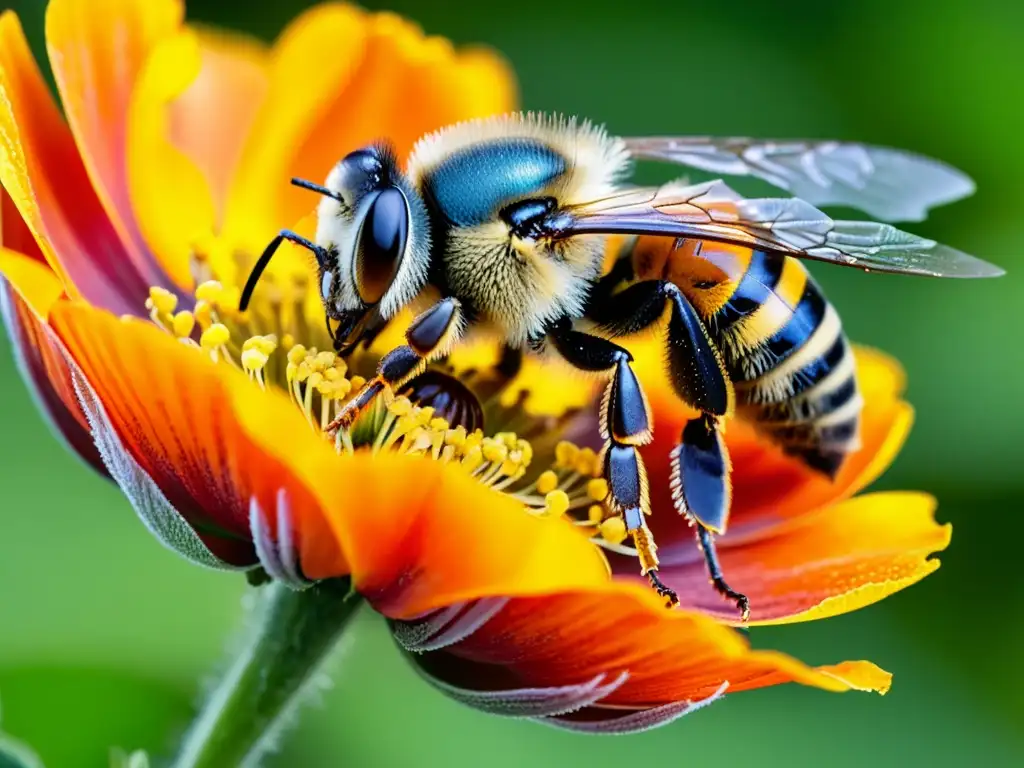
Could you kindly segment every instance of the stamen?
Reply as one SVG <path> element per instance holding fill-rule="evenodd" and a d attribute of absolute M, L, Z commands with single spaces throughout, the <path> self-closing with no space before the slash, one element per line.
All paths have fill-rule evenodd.
<path fill-rule="evenodd" d="M 200 338 L 200 347 L 209 353 L 215 363 L 223 356 L 225 359 L 229 359 L 226 346 L 230 339 L 230 333 L 227 327 L 220 323 L 214 323 L 207 328 L 202 334 Z"/>
<path fill-rule="evenodd" d="M 182 339 L 186 339 L 190 338 L 196 324 L 196 319 L 192 312 L 187 310 L 183 310 L 176 313 L 173 318 L 172 325 L 172 331 L 175 336 Z"/>
<path fill-rule="evenodd" d="M 609 508 L 609 489 L 596 451 L 565 440 L 554 443 L 569 417 L 559 421 L 532 416 L 521 406 L 529 392 L 523 391 L 510 401 L 508 386 L 483 375 L 458 377 L 438 363 L 394 393 L 389 392 L 363 413 L 349 430 L 339 430 L 330 440 L 337 452 L 388 451 L 420 456 L 460 468 L 479 482 L 520 502 L 527 513 L 543 519 L 568 520 L 601 549 L 635 557 L 621 514 Z M 267 275 L 258 297 L 244 314 L 238 311 L 239 288 L 233 280 L 252 260 L 235 253 L 237 264 L 222 269 L 230 255 L 223 243 L 210 242 L 209 249 L 195 249 L 192 266 L 196 284 L 193 308 L 180 308 L 177 296 L 159 287 L 151 288 L 145 305 L 152 322 L 169 334 L 206 354 L 211 360 L 240 368 L 260 389 L 282 388 L 315 432 L 323 433 L 377 368 L 380 352 L 360 349 L 344 360 L 332 351 L 321 323 L 307 322 L 309 278 L 302 275 Z M 494 430 L 485 434 L 485 422 Z"/>

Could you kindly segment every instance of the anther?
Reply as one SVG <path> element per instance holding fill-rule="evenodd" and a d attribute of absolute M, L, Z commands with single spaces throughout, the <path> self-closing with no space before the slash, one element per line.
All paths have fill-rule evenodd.
<path fill-rule="evenodd" d="M 227 344 L 230 339 L 230 333 L 225 325 L 218 323 L 214 323 L 202 333 L 200 343 L 203 349 L 207 351 L 214 351 Z"/>
<path fill-rule="evenodd" d="M 592 476 L 597 474 L 598 467 L 597 456 L 595 452 L 589 448 L 584 448 L 579 450 L 574 462 L 574 468 L 580 474 L 586 476 Z"/>
<path fill-rule="evenodd" d="M 209 280 L 202 283 L 196 287 L 194 294 L 197 300 L 208 302 L 210 305 L 219 306 L 223 306 L 222 299 L 224 292 L 223 286 L 220 282 L 213 280 Z"/>
<path fill-rule="evenodd" d="M 559 490 L 553 490 L 545 495 L 545 505 L 541 515 L 548 517 L 560 517 L 568 511 L 570 504 L 569 496 L 563 491 Z"/>
<path fill-rule="evenodd" d="M 176 296 L 165 289 L 153 286 L 149 290 L 149 298 L 146 303 L 147 309 L 154 310 L 164 316 L 171 316 L 177 307 L 178 300 Z"/>
<path fill-rule="evenodd" d="M 186 338 L 190 336 L 195 327 L 196 321 L 195 316 L 187 310 L 183 310 L 176 313 L 173 318 L 172 325 L 172 330 L 175 336 L 179 338 Z"/>
<path fill-rule="evenodd" d="M 545 495 L 555 490 L 558 484 L 558 478 L 555 472 L 551 470 L 547 470 L 540 475 L 536 482 L 536 488 L 539 493 Z"/>
<path fill-rule="evenodd" d="M 572 468 L 579 453 L 580 449 L 575 444 L 568 441 L 560 441 L 556 446 L 555 452 L 556 464 L 559 468 Z"/>
<path fill-rule="evenodd" d="M 609 492 L 608 482 L 603 478 L 594 478 L 587 482 L 587 493 L 590 499 L 599 502 L 604 501 Z"/>
<path fill-rule="evenodd" d="M 211 303 L 204 301 L 198 301 L 193 309 L 193 314 L 201 329 L 208 329 L 213 323 L 213 309 Z"/>
<path fill-rule="evenodd" d="M 608 518 L 599 524 L 599 529 L 602 539 L 611 544 L 618 545 L 622 543 L 627 537 L 627 532 L 625 523 L 620 516 L 616 515 Z"/>

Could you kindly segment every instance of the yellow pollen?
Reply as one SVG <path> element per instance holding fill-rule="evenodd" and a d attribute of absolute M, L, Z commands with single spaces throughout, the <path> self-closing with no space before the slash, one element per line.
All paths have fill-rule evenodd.
<path fill-rule="evenodd" d="M 556 446 L 555 453 L 556 461 L 556 465 L 561 468 L 569 468 L 573 466 L 580 450 L 575 444 L 568 441 L 560 441 Z"/>
<path fill-rule="evenodd" d="M 177 307 L 178 300 L 176 296 L 165 289 L 158 287 L 151 287 L 149 291 L 149 298 L 146 304 L 147 308 L 154 309 L 162 315 L 171 316 Z"/>
<path fill-rule="evenodd" d="M 595 503 L 588 508 L 588 520 L 591 524 L 596 525 L 600 524 L 604 517 L 604 506 Z"/>
<path fill-rule="evenodd" d="M 532 463 L 533 455 L 533 448 L 531 443 L 524 439 L 519 439 L 517 443 L 517 449 L 520 453 L 522 457 L 522 462 L 525 467 Z"/>
<path fill-rule="evenodd" d="M 479 446 L 474 446 L 466 452 L 461 461 L 462 466 L 471 473 L 484 464 L 483 452 Z"/>
<path fill-rule="evenodd" d="M 185 309 L 176 313 L 173 318 L 172 326 L 172 330 L 175 336 L 181 338 L 189 337 L 194 329 L 196 322 L 194 315 Z"/>
<path fill-rule="evenodd" d="M 609 543 L 615 545 L 621 544 L 626 539 L 627 533 L 625 524 L 621 517 L 617 516 L 613 516 L 600 523 L 599 530 L 602 538 Z"/>
<path fill-rule="evenodd" d="M 265 367 L 269 359 L 268 355 L 256 348 L 250 348 L 242 352 L 241 357 L 241 362 L 243 367 L 246 371 L 253 372 L 261 370 Z"/>
<path fill-rule="evenodd" d="M 212 307 L 208 302 L 202 301 L 198 301 L 193 310 L 193 314 L 200 328 L 207 329 L 213 324 L 213 311 Z"/>
<path fill-rule="evenodd" d="M 204 331 L 200 339 L 200 343 L 203 349 L 209 351 L 213 351 L 227 344 L 230 339 L 230 333 L 225 325 L 218 323 L 214 323 Z"/>
<path fill-rule="evenodd" d="M 561 490 L 555 490 L 545 494 L 545 505 L 542 514 L 545 516 L 556 517 L 560 517 L 568 511 L 570 504 L 570 500 L 568 494 Z"/>
<path fill-rule="evenodd" d="M 551 470 L 547 470 L 540 475 L 536 482 L 537 491 L 541 494 L 545 495 L 555 490 L 558 484 L 558 478 L 555 472 Z"/>
<path fill-rule="evenodd" d="M 603 501 L 608 495 L 609 489 L 607 481 L 603 478 L 594 478 L 587 482 L 587 493 L 590 499 L 599 502 Z"/>
<path fill-rule="evenodd" d="M 446 444 L 456 449 L 458 449 L 465 445 L 467 436 L 467 431 L 464 426 L 460 425 L 453 429 L 448 429 L 445 434 L 445 440 Z"/>
<path fill-rule="evenodd" d="M 389 412 L 398 417 L 405 417 L 411 414 L 413 407 L 411 401 L 404 396 L 395 398 L 388 407 Z M 353 377 L 353 384 L 355 387 L 355 378 L 359 377 Z"/>
<path fill-rule="evenodd" d="M 493 463 L 499 463 L 504 462 L 508 455 L 508 449 L 503 443 L 499 442 L 492 438 L 485 438 L 483 446 L 483 455 L 486 460 Z"/>
<path fill-rule="evenodd" d="M 578 473 L 585 476 L 592 476 L 597 474 L 597 457 L 595 452 L 589 448 L 582 448 L 579 452 L 575 459 L 574 466 Z"/>
<path fill-rule="evenodd" d="M 297 365 L 303 361 L 307 354 L 306 348 L 300 344 L 291 346 L 287 354 L 288 362 L 292 364 Z"/>
<path fill-rule="evenodd" d="M 215 280 L 209 280 L 198 285 L 195 291 L 195 296 L 197 300 L 204 301 L 212 305 L 221 305 L 224 290 L 223 285 L 219 282 Z"/>
<path fill-rule="evenodd" d="M 353 390 L 357 390 L 361 388 L 365 385 L 366 381 L 364 377 L 356 375 L 357 376 L 352 376 L 350 380 Z"/>

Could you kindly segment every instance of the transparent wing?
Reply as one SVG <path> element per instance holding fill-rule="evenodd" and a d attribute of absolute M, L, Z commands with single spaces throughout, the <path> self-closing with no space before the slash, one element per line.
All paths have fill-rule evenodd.
<path fill-rule="evenodd" d="M 975 184 L 964 173 L 942 162 L 909 152 L 883 147 L 833 141 L 762 141 L 744 138 L 683 137 L 625 138 L 626 146 L 635 157 L 675 163 L 719 174 L 758 177 L 815 205 L 844 205 L 854 207 L 884 221 L 919 221 L 925 218 L 929 209 L 969 196 L 975 191 Z"/>
<path fill-rule="evenodd" d="M 740 244 L 865 270 L 943 277 L 994 277 L 1004 273 L 1000 268 L 937 242 L 896 229 L 889 224 L 861 221 L 835 221 L 806 201 L 798 198 L 745 199 L 720 180 L 693 185 L 669 184 L 659 188 L 636 189 L 598 201 L 564 209 L 552 223 L 554 237 L 563 238 L 583 234 L 616 234 L 661 235 Z"/>

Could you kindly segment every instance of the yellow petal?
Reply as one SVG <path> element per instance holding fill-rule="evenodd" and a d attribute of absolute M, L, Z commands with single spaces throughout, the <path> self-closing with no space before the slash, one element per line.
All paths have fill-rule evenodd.
<path fill-rule="evenodd" d="M 140 71 L 128 114 L 128 166 L 132 200 L 143 235 L 178 285 L 191 285 L 190 258 L 195 243 L 213 232 L 215 221 L 215 209 L 210 189 L 202 172 L 190 159 L 169 141 L 169 103 L 189 87 L 200 71 L 201 61 L 199 44 L 194 32 L 186 30 L 166 37 L 156 44 Z"/>
<path fill-rule="evenodd" d="M 269 50 L 259 41 L 236 33 L 200 28 L 195 30 L 199 40 L 201 65 L 198 76 L 170 106 L 170 142 L 190 159 L 203 173 L 211 190 L 219 222 L 223 217 L 230 183 L 239 162 L 244 144 L 255 117 L 264 100 L 268 86 Z"/>
<path fill-rule="evenodd" d="M 448 123 L 512 109 L 515 96 L 511 73 L 497 56 L 478 49 L 457 52 L 447 40 L 425 36 L 417 26 L 391 13 L 367 13 L 350 5 L 326 4 L 304 13 L 285 31 L 273 49 L 269 93 L 256 120 L 232 188 L 226 227 L 230 239 L 255 253 L 279 227 L 289 226 L 314 208 L 316 201 L 308 192 L 290 187 L 287 180 L 294 175 L 321 182 L 336 162 L 348 152 L 377 139 L 391 140 L 400 158 L 404 158 L 417 138 Z"/>

